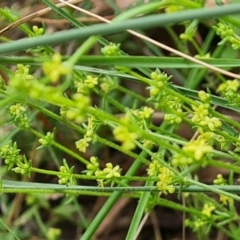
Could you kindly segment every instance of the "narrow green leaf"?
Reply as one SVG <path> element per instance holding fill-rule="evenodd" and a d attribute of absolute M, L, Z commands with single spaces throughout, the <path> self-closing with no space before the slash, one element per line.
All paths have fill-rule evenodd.
<path fill-rule="evenodd" d="M 80 57 L 79 62 L 81 65 L 94 66 L 126 66 L 134 68 L 138 67 L 155 68 L 163 68 L 167 69 L 174 68 L 206 68 L 203 66 L 192 62 L 186 59 L 179 57 L 161 57 L 139 56 L 123 56 L 109 57 L 94 55 L 95 56 L 88 55 Z M 34 65 L 39 65 L 46 61 L 50 59 L 46 58 L 19 57 L 15 56 L 9 57 L 4 57 L 0 57 L 0 62 L 3 64 L 16 64 L 18 63 Z M 211 58 L 209 59 L 200 59 L 204 62 L 212 65 L 213 66 L 224 68 L 235 67 L 240 67 L 240 59 Z M 69 57 L 66 56 L 62 58 L 66 61 Z M 78 67 L 76 65 L 76 70 Z"/>
<path fill-rule="evenodd" d="M 53 45 L 79 39 L 84 39 L 93 35 L 104 35 L 116 33 L 124 31 L 128 29 L 149 29 L 149 26 L 153 27 L 162 26 L 166 26 L 167 24 L 183 22 L 183 21 L 195 19 L 204 19 L 212 17 L 217 17 L 230 14 L 234 14 L 239 13 L 240 9 L 240 3 L 232 4 L 222 7 L 217 7 L 213 8 L 192 10 L 183 11 L 172 14 L 157 14 L 124 21 L 122 22 L 114 22 L 110 24 L 98 24 L 80 29 L 75 29 L 67 30 L 34 38 L 26 39 L 22 39 L 17 41 L 6 43 L 2 43 L 0 46 L 0 54 L 11 52 L 18 51 L 31 48 L 36 47 L 40 45 Z"/>

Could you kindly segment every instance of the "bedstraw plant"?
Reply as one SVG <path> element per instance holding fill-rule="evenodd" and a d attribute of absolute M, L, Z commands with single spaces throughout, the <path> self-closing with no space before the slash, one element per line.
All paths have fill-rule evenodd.
<path fill-rule="evenodd" d="M 0 149 L 1 163 L 1 203 L 0 234 L 2 239 L 28 239 L 33 233 L 30 228 L 24 228 L 24 223 L 34 221 L 37 229 L 36 235 L 42 239 L 64 239 L 64 230 L 57 225 L 61 218 L 71 222 L 77 229 L 74 239 L 93 239 L 100 224 L 121 197 L 137 199 L 134 212 L 124 237 L 129 240 L 140 239 L 145 220 L 160 206 L 182 212 L 182 239 L 186 239 L 186 231 L 193 232 L 198 239 L 209 239 L 219 231 L 228 239 L 239 239 L 239 216 L 236 204 L 240 199 L 238 181 L 240 155 L 239 90 L 239 48 L 240 44 L 239 29 L 240 2 L 223 5 L 223 1 L 215 1 L 218 6 L 207 8 L 208 1 L 177 1 L 173 0 L 153 1 L 144 4 L 139 1 L 123 11 L 115 3 L 111 3 L 115 16 L 111 24 L 98 23 L 85 26 L 76 20 L 80 13 L 72 12 L 72 5 L 67 5 L 64 10 L 48 0 L 42 0 L 59 18 L 69 21 L 71 28 L 47 34 L 48 25 L 33 26 L 27 22 L 16 27 L 26 38 L 17 40 L 1 36 L 0 53 L 0 67 L 1 83 L 0 87 L 1 127 Z M 145 39 L 134 49 L 136 37 L 130 39 L 125 30 L 133 29 L 146 36 L 154 28 L 167 33 L 177 51 L 171 54 L 165 52 L 154 43 Z M 98 213 L 88 218 L 79 196 L 97 197 L 101 196 L 107 199 Z M 20 18 L 13 9 L 0 8 L 0 17 L 9 25 Z M 61 199 L 59 206 L 51 210 L 50 198 L 55 196 Z M 115 153 L 128 161 L 124 163 L 102 153 Z M 208 171 L 212 169 L 210 180 L 201 179 L 199 172 Z M 42 210 L 49 212 L 49 219 L 45 222 Z M 76 49 L 69 54 L 69 47 L 73 42 Z M 181 26 L 181 34 L 174 30 L 176 26 Z M 89 7 L 89 1 L 84 1 L 85 7 Z M 79 222 L 75 222 L 72 216 L 76 216 Z M 204 28 L 206 33 L 201 33 L 200 28 Z M 130 54 L 131 50 L 139 55 Z M 157 239 L 153 234 L 150 239 Z M 67 207 L 69 212 L 63 210 Z"/>

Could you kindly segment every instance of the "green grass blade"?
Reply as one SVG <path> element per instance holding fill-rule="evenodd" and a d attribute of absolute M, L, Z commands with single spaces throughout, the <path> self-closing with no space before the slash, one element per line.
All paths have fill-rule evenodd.
<path fill-rule="evenodd" d="M 82 65 L 92 66 L 96 65 L 101 66 L 126 66 L 134 68 L 138 67 L 153 68 L 163 68 L 167 69 L 176 68 L 174 69 L 181 68 L 206 68 L 203 66 L 180 57 L 162 57 L 140 56 L 123 56 L 109 57 L 94 55 L 95 56 L 90 55 L 86 55 L 79 58 L 78 62 Z M 18 57 L 16 56 L 9 57 L 1 56 L 0 59 L 1 64 L 15 64 L 22 63 L 20 64 L 41 65 L 45 61 L 49 61 L 49 58 Z M 209 59 L 200 59 L 204 62 L 216 67 L 227 68 L 240 67 L 240 59 L 211 58 Z M 68 57 L 63 57 L 64 61 L 68 59 Z M 76 68 L 80 68 L 82 66 L 76 66 Z"/>
<path fill-rule="evenodd" d="M 126 240 L 130 240 L 135 239 L 137 238 L 135 236 L 138 228 L 146 207 L 148 200 L 151 195 L 151 193 L 150 192 L 147 192 L 143 193 L 139 201 L 138 205 L 136 209 L 129 228 L 126 238 Z M 153 182 L 147 182 L 145 186 L 153 186 Z"/>
<path fill-rule="evenodd" d="M 5 223 L 1 217 L 0 218 L 0 225 L 1 223 L 4 227 L 5 228 L 10 232 L 15 239 L 19 240 L 21 239 L 17 237 L 19 236 L 15 236 L 17 235 L 12 231 L 10 227 L 6 226 L 8 225 L 6 224 Z"/>
<path fill-rule="evenodd" d="M 212 17 L 219 17 L 224 15 L 233 14 L 239 13 L 240 9 L 240 4 L 238 3 L 236 4 L 231 4 L 227 6 L 205 9 L 190 10 L 178 12 L 173 14 L 159 14 L 148 16 L 142 17 L 121 22 L 116 22 L 109 24 L 98 24 L 81 29 L 75 29 L 67 30 L 59 32 L 53 34 L 49 34 L 39 37 L 28 39 L 22 39 L 14 42 L 4 43 L 0 45 L 0 54 L 11 52 L 18 51 L 31 48 L 36 47 L 40 45 L 46 45 L 57 44 L 79 39 L 84 39 L 93 35 L 104 35 L 116 33 L 124 31 L 130 28 L 133 29 L 149 29 L 149 26 L 153 27 L 162 26 L 173 23 L 177 23 L 182 22 L 187 20 L 198 19 L 204 19 Z"/>

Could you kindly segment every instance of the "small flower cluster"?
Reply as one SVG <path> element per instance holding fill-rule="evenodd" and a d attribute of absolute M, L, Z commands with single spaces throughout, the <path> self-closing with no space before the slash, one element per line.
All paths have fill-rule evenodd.
<path fill-rule="evenodd" d="M 156 144 L 151 140 L 150 140 L 143 138 L 145 139 L 141 139 L 140 141 L 143 145 L 145 147 L 149 149 L 150 149 Z"/>
<path fill-rule="evenodd" d="M 216 180 L 215 178 L 213 182 L 214 184 L 215 185 L 226 185 L 226 181 L 223 177 L 222 174 L 218 174 Z"/>
<path fill-rule="evenodd" d="M 77 149 L 81 152 L 85 152 L 87 147 L 88 147 L 90 142 L 92 141 L 94 137 L 94 133 L 98 125 L 97 124 L 94 117 L 93 116 L 89 118 L 88 119 L 88 123 L 87 130 L 83 138 L 79 140 L 76 142 L 75 143 Z"/>
<path fill-rule="evenodd" d="M 114 168 L 112 164 L 113 163 L 107 163 L 105 168 L 103 170 L 99 170 L 95 171 L 95 176 L 97 177 L 101 177 L 101 178 L 97 180 L 100 186 L 102 187 L 109 182 L 111 183 L 111 185 L 112 187 L 115 182 L 117 177 L 118 179 L 121 175 L 121 170 L 118 164 Z"/>
<path fill-rule="evenodd" d="M 53 83 L 57 82 L 59 79 L 61 75 L 69 75 L 67 74 L 71 73 L 71 67 L 66 64 L 67 63 L 62 63 L 62 57 L 59 53 L 55 53 L 52 57 L 52 61 L 48 62 L 44 62 L 42 68 L 43 66 L 43 70 L 46 75 L 50 80 Z"/>
<path fill-rule="evenodd" d="M 132 116 L 134 119 L 134 123 L 136 123 L 139 127 L 143 128 L 148 126 L 147 125 L 150 121 L 150 119 L 154 111 L 153 109 L 145 106 L 140 109 L 133 110 L 131 111 L 132 115 Z"/>
<path fill-rule="evenodd" d="M 150 97 L 156 99 L 154 98 L 159 98 L 161 93 L 168 84 L 168 82 L 171 78 L 171 76 L 169 76 L 163 72 L 159 72 L 161 71 L 158 69 L 156 69 L 156 71 L 151 73 L 151 77 L 155 84 L 149 87 L 147 87 L 150 91 Z"/>
<path fill-rule="evenodd" d="M 88 163 L 86 167 L 88 169 L 82 172 L 84 172 L 89 176 L 95 176 L 100 178 L 96 180 L 101 187 L 103 187 L 105 183 L 106 184 L 111 183 L 112 186 L 115 182 L 117 177 L 118 179 L 121 175 L 121 170 L 119 166 L 118 165 L 114 166 L 113 167 L 112 163 L 106 163 L 106 166 L 102 171 L 99 166 L 99 161 L 97 157 L 92 156 L 90 159 L 89 165 Z"/>
<path fill-rule="evenodd" d="M 179 115 L 175 114 L 165 114 L 164 119 L 164 120 L 170 124 L 171 125 L 175 125 L 176 123 L 176 125 L 181 123 L 182 121 L 182 116 L 181 118 L 182 114 L 182 110 L 180 109 L 178 109 Z"/>
<path fill-rule="evenodd" d="M 81 79 L 81 80 L 76 83 L 77 91 L 79 93 L 84 94 L 88 94 L 90 90 L 94 88 L 98 83 L 98 77 L 94 77 L 90 75 L 85 76 L 87 77 Z"/>
<path fill-rule="evenodd" d="M 28 159 L 24 156 L 21 156 L 17 162 L 16 163 L 17 167 L 13 168 L 12 171 L 16 172 L 14 173 L 19 173 L 23 175 L 27 174 L 28 177 L 30 177 L 31 170 L 32 164 L 31 160 L 26 160 Z"/>
<path fill-rule="evenodd" d="M 203 207 L 202 212 L 207 218 L 210 218 L 212 214 L 212 212 L 217 208 L 210 203 L 205 203 Z"/>
<path fill-rule="evenodd" d="M 87 165 L 86 168 L 88 169 L 83 172 L 86 172 L 86 175 L 91 176 L 95 175 L 95 172 L 100 170 L 99 165 L 99 161 L 97 157 L 94 156 L 90 157 L 90 161 Z"/>
<path fill-rule="evenodd" d="M 30 66 L 31 65 L 27 65 L 17 64 L 17 69 L 14 74 L 14 77 L 18 79 L 19 80 L 23 80 L 28 81 L 33 79 L 34 78 L 33 75 L 29 74 Z"/>
<path fill-rule="evenodd" d="M 109 56 L 119 56 L 120 54 L 120 50 L 121 52 L 120 47 L 122 45 L 114 43 L 110 43 L 110 44 L 102 48 L 101 51 L 104 54 L 102 55 Z"/>
<path fill-rule="evenodd" d="M 231 104 L 237 106 L 239 106 L 240 98 L 240 96 L 238 92 L 240 84 L 239 85 L 239 80 L 235 80 L 237 79 L 233 80 L 228 80 L 225 82 L 219 85 L 217 92 L 223 97 Z"/>
<path fill-rule="evenodd" d="M 122 148 L 125 150 L 133 150 L 136 146 L 135 142 L 134 141 L 138 138 L 138 134 L 130 131 L 129 130 L 126 126 L 120 125 L 116 127 L 115 127 L 113 132 L 114 136 L 117 141 L 122 142 Z"/>
<path fill-rule="evenodd" d="M 150 118 L 154 111 L 153 109 L 145 106 L 145 107 L 142 108 L 142 110 L 138 110 L 135 112 L 137 116 L 141 119 L 146 119 Z"/>
<path fill-rule="evenodd" d="M 198 96 L 201 102 L 204 103 L 210 103 L 211 97 L 211 95 L 210 94 L 205 92 L 206 91 L 201 90 L 199 91 L 198 92 Z"/>
<path fill-rule="evenodd" d="M 13 77 L 10 78 L 9 85 L 11 87 L 9 91 L 13 94 L 20 97 L 25 98 L 29 97 L 35 99 L 39 100 L 43 100 L 56 105 L 61 106 L 65 105 L 68 100 L 69 103 L 69 99 L 63 96 L 62 91 L 60 88 L 49 86 L 47 86 L 43 83 L 36 79 L 31 75 L 27 72 L 29 72 L 29 66 L 18 65 L 18 68 L 13 76 Z M 72 105 L 83 106 L 79 104 L 78 105 L 73 102 Z M 80 101 L 82 100 L 81 98 Z"/>
<path fill-rule="evenodd" d="M 184 166 L 182 167 L 190 165 L 194 162 L 194 159 L 192 157 L 183 155 L 184 154 L 178 154 L 178 153 L 174 155 L 171 162 L 173 166 Z"/>
<path fill-rule="evenodd" d="M 202 160 L 204 156 L 208 155 L 207 154 L 212 152 L 213 148 L 212 146 L 208 145 L 208 144 L 201 136 L 197 139 L 189 142 L 181 149 L 187 154 L 185 155 L 179 154 L 179 153 L 173 156 L 172 163 L 175 166 L 186 166 L 192 164 L 192 163 L 197 161 L 198 162 Z"/>
<path fill-rule="evenodd" d="M 222 125 L 222 123 L 220 119 L 215 117 L 209 117 L 209 111 L 210 105 L 207 103 L 202 103 L 197 106 L 193 105 L 192 104 L 192 108 L 194 112 L 192 117 L 191 120 L 192 122 L 201 126 L 208 127 L 210 131 L 213 131 L 220 128 Z M 203 131 L 201 127 L 199 127 L 198 131 L 202 133 Z"/>
<path fill-rule="evenodd" d="M 228 205 L 232 205 L 234 201 L 233 200 L 233 199 L 225 195 L 220 194 L 220 202 L 221 202 L 225 205 L 230 204 Z M 226 181 L 223 177 L 222 174 L 218 174 L 216 180 L 215 178 L 213 182 L 214 184 L 215 185 L 227 185 Z"/>
<path fill-rule="evenodd" d="M 147 168 L 147 172 L 150 177 L 154 177 L 158 176 L 159 172 L 160 173 L 159 169 L 161 168 L 161 165 L 159 161 L 155 160 L 153 160 L 149 165 L 148 170 Z"/>
<path fill-rule="evenodd" d="M 159 180 L 157 181 L 157 185 L 156 183 L 158 189 L 165 194 L 172 193 L 176 192 L 175 191 L 175 188 L 172 183 L 175 176 L 173 172 L 171 170 L 164 166 L 162 166 L 160 162 L 156 160 L 153 160 L 149 166 L 147 170 L 149 176 L 151 177 L 155 177 L 157 176 Z"/>
<path fill-rule="evenodd" d="M 13 144 L 10 140 L 8 144 L 1 147 L 0 150 L 0 155 L 4 160 L 5 164 L 8 165 L 8 169 L 14 171 L 14 172 L 22 174 L 22 175 L 26 174 L 29 176 L 30 176 L 31 170 L 31 161 L 26 159 L 26 157 L 19 154 L 20 150 L 17 148 L 17 144 L 15 143 Z M 14 169 L 13 166 L 16 166 Z"/>
<path fill-rule="evenodd" d="M 185 31 L 184 33 L 180 34 L 180 39 L 184 41 L 192 41 L 193 37 L 194 38 L 196 31 L 197 30 L 192 28 L 191 31 Z"/>
<path fill-rule="evenodd" d="M 32 28 L 34 35 L 35 36 L 39 36 L 44 35 L 44 29 L 42 28 L 37 27 L 39 26 L 34 25 Z"/>
<path fill-rule="evenodd" d="M 57 228 L 48 228 L 46 235 L 46 239 L 47 238 L 46 240 L 56 240 L 59 239 L 60 235 L 61 237 L 61 229 Z"/>
<path fill-rule="evenodd" d="M 216 141 L 220 144 L 221 149 L 228 145 L 226 144 L 231 143 L 231 142 L 222 135 L 215 133 L 215 131 L 220 129 L 222 126 L 222 122 L 219 118 L 215 117 L 212 117 L 210 111 L 210 102 L 211 96 L 210 94 L 203 91 L 199 91 L 198 93 L 199 99 L 200 99 L 202 103 L 201 103 L 196 106 L 191 106 L 194 111 L 191 120 L 193 123 L 198 125 L 198 131 L 201 135 L 198 138 L 198 140 L 203 140 L 208 143 Z M 227 88 L 225 84 L 219 87 L 222 89 L 227 89 Z M 236 89 L 236 85 L 232 84 L 230 88 L 231 89 Z"/>
<path fill-rule="evenodd" d="M 147 88 L 150 90 L 150 96 L 149 101 L 151 101 L 155 102 L 155 107 L 156 109 L 160 109 L 166 113 L 165 116 L 165 120 L 170 124 L 177 124 L 181 123 L 183 114 L 183 112 L 181 108 L 182 106 L 182 100 L 176 96 L 175 96 L 171 94 L 167 91 L 167 86 L 171 77 L 164 73 L 161 73 L 158 69 L 150 75 L 153 80 L 155 84 Z"/>
<path fill-rule="evenodd" d="M 116 88 L 117 84 L 117 79 L 114 80 L 113 78 L 109 78 L 108 76 L 103 76 L 105 77 L 101 77 L 100 80 L 100 87 L 103 92 L 104 90 L 104 93 L 108 93 L 112 90 Z"/>
<path fill-rule="evenodd" d="M 181 34 L 180 35 L 180 39 L 182 39 L 184 41 L 192 41 L 196 33 L 198 21 L 191 21 L 193 22 L 189 22 L 191 23 L 187 25 L 189 26 L 186 26 L 185 32 Z"/>
<path fill-rule="evenodd" d="M 47 132 L 46 136 L 43 136 L 45 137 L 39 139 L 39 142 L 43 148 L 44 147 L 51 145 L 54 139 L 55 135 L 55 128 L 53 132 Z"/>
<path fill-rule="evenodd" d="M 211 203 L 205 203 L 203 207 L 202 212 L 203 216 L 198 218 L 193 221 L 189 220 L 191 219 L 186 219 L 185 222 L 185 226 L 192 228 L 194 231 L 198 231 L 200 228 L 209 223 L 213 217 L 213 211 L 217 208 Z"/>
<path fill-rule="evenodd" d="M 131 113 L 127 113 L 122 119 L 121 117 L 121 122 L 124 124 L 120 124 L 114 128 L 113 133 L 114 136 L 117 141 L 122 142 L 122 148 L 125 150 L 133 150 L 136 146 L 135 140 L 138 139 L 138 134 L 135 132 L 131 132 L 127 126 L 131 121 Z"/>
<path fill-rule="evenodd" d="M 14 105 L 11 105 L 9 108 L 9 114 L 10 114 L 12 118 L 12 122 L 18 126 L 19 127 L 23 129 L 25 129 L 29 128 L 30 124 L 29 125 L 29 120 L 26 114 L 26 108 L 20 104 L 18 103 Z"/>
<path fill-rule="evenodd" d="M 89 108 L 90 104 L 90 99 L 89 97 L 79 93 L 77 93 L 72 96 L 72 106 L 67 106 L 63 104 L 60 110 L 60 112 L 61 116 L 71 121 L 74 121 L 78 123 L 82 123 L 85 118 L 87 109 Z"/>
<path fill-rule="evenodd" d="M 231 92 L 237 92 L 239 88 L 240 85 L 238 80 L 236 79 L 234 80 L 228 80 L 220 85 L 217 90 L 217 92 L 224 93 L 226 93 L 230 91 Z"/>
<path fill-rule="evenodd" d="M 214 31 L 215 29 L 216 34 L 220 36 L 222 39 L 222 41 L 218 44 L 221 44 L 227 42 L 231 43 L 232 48 L 235 50 L 239 49 L 240 47 L 240 36 L 235 33 L 234 30 L 233 26 L 230 25 L 226 23 L 221 22 L 214 26 L 213 27 Z"/>
<path fill-rule="evenodd" d="M 65 159 L 63 160 L 63 164 L 64 165 L 60 166 L 60 173 L 58 177 L 59 177 L 58 183 L 61 184 L 65 184 L 70 186 L 75 185 L 76 185 L 76 183 L 73 173 L 74 166 L 73 165 L 70 169 Z"/>
<path fill-rule="evenodd" d="M 15 94 L 17 94 L 22 93 L 24 96 L 25 94 L 27 95 L 29 87 L 30 87 L 33 79 L 34 79 L 33 75 L 29 74 L 29 65 L 25 65 L 19 64 L 17 65 L 17 69 L 9 81 L 9 84 L 11 91 L 16 90 L 12 93 Z"/>
<path fill-rule="evenodd" d="M 4 160 L 5 164 L 9 166 L 8 169 L 10 169 L 15 165 L 18 160 L 19 162 L 19 158 L 22 158 L 19 155 L 20 150 L 17 147 L 16 141 L 15 143 L 11 143 L 13 142 L 11 141 L 10 140 L 8 144 L 1 147 L 0 150 L 0 155 Z"/>
<path fill-rule="evenodd" d="M 47 46 L 41 45 L 39 45 L 33 48 L 29 49 L 28 48 L 28 53 L 29 52 L 33 53 L 39 56 L 46 57 L 46 58 L 49 57 L 50 54 L 52 54 L 52 49 Z M 31 39 L 32 38 L 40 36 L 43 36 L 45 33 L 45 28 L 43 27 L 39 27 L 35 25 L 32 27 L 32 31 L 28 31 L 28 35 Z"/>

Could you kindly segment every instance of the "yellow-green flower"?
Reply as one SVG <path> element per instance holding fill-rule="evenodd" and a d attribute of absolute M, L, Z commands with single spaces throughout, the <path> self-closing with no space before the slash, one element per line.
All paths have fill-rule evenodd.
<path fill-rule="evenodd" d="M 154 177 L 158 175 L 160 172 L 161 165 L 159 161 L 155 160 L 153 160 L 150 164 L 147 170 L 148 174 L 150 177 Z"/>
<path fill-rule="evenodd" d="M 47 62 L 43 63 L 43 70 L 44 72 L 48 77 L 51 81 L 52 82 L 54 83 L 58 81 L 61 75 L 66 75 L 70 73 L 71 72 L 71 68 L 62 62 L 62 57 L 59 53 L 55 53 L 52 58 L 52 60 L 51 62 Z"/>
<path fill-rule="evenodd" d="M 90 159 L 90 161 L 87 165 L 86 167 L 87 169 L 86 174 L 90 176 L 90 175 L 94 175 L 97 170 L 99 170 L 99 163 L 97 157 L 92 156 Z"/>
<path fill-rule="evenodd" d="M 120 174 L 121 170 L 120 168 L 117 164 L 114 168 L 112 164 L 113 163 L 107 163 L 106 166 L 107 167 L 103 169 L 103 173 L 105 173 L 105 177 L 108 178 L 120 177 L 122 175 Z"/>
<path fill-rule="evenodd" d="M 211 131 L 215 131 L 214 130 L 221 127 L 222 125 L 222 123 L 219 118 L 213 117 L 211 118 L 207 116 L 205 116 L 203 120 L 198 123 L 203 126 L 208 126 L 208 127 Z"/>
<path fill-rule="evenodd" d="M 10 106 L 9 110 L 11 115 L 13 116 L 17 116 L 21 114 L 26 112 L 26 108 L 21 105 L 22 104 L 16 103 L 18 104 L 12 105 Z"/>
<path fill-rule="evenodd" d="M 192 141 L 187 144 L 183 147 L 183 149 L 185 152 L 192 153 L 194 157 L 194 159 L 198 161 L 202 159 L 204 155 L 211 152 L 213 150 L 212 146 L 208 145 L 207 144 L 204 139 L 199 139 Z"/>
<path fill-rule="evenodd" d="M 147 119 L 148 118 L 153 114 L 154 110 L 151 108 L 145 106 L 143 109 L 138 112 L 138 116 L 142 119 Z"/>
<path fill-rule="evenodd" d="M 225 205 L 230 204 L 228 205 L 232 205 L 234 202 L 235 201 L 231 198 L 225 195 L 221 195 L 220 193 L 220 202 L 221 202 Z"/>
<path fill-rule="evenodd" d="M 89 145 L 89 139 L 85 138 L 81 139 L 75 142 L 76 148 L 81 152 L 85 152 L 87 148 Z M 91 139 L 90 140 L 91 142 Z"/>
<path fill-rule="evenodd" d="M 124 126 L 120 125 L 114 129 L 113 133 L 116 140 L 122 142 L 122 147 L 126 150 L 131 150 L 135 148 L 135 142 L 134 142 L 138 137 L 138 135 L 136 133 L 132 132 L 130 132 L 128 128 Z"/>
<path fill-rule="evenodd" d="M 46 235 L 47 239 L 48 240 L 57 240 L 61 234 L 61 230 L 56 228 L 49 228 L 47 231 Z"/>
<path fill-rule="evenodd" d="M 171 162 L 173 166 L 185 166 L 189 165 L 193 163 L 193 158 L 184 156 L 181 154 L 175 154 L 173 157 Z"/>
<path fill-rule="evenodd" d="M 158 176 L 159 180 L 157 181 L 157 185 L 158 189 L 164 193 L 165 194 L 170 193 L 174 193 L 175 189 L 175 187 L 170 183 L 172 182 L 175 175 L 174 174 L 171 170 L 166 167 L 162 167 L 159 169 L 160 173 Z"/>
<path fill-rule="evenodd" d="M 223 93 L 221 92 L 231 91 L 236 92 L 238 89 L 240 85 L 238 80 L 234 79 L 236 80 L 228 80 L 220 85 L 217 90 L 217 92 Z"/>
<path fill-rule="evenodd" d="M 211 95 L 210 94 L 205 92 L 205 91 L 202 90 L 198 92 L 198 96 L 201 101 L 201 102 L 206 103 L 208 103 L 210 101 Z"/>
<path fill-rule="evenodd" d="M 202 210 L 202 212 L 205 216 L 210 217 L 211 217 L 212 212 L 216 209 L 216 207 L 210 204 L 206 204 L 208 203 L 204 204 L 204 206 Z"/>
<path fill-rule="evenodd" d="M 88 88 L 92 88 L 96 85 L 98 84 L 98 78 L 96 77 L 94 77 L 90 75 L 88 75 L 84 81 L 84 82 L 87 86 Z"/>
<path fill-rule="evenodd" d="M 108 43 L 110 44 L 106 46 L 101 49 L 101 52 L 106 56 L 118 56 L 120 53 L 120 45 L 119 43 L 117 44 L 110 42 L 112 43 Z"/>

